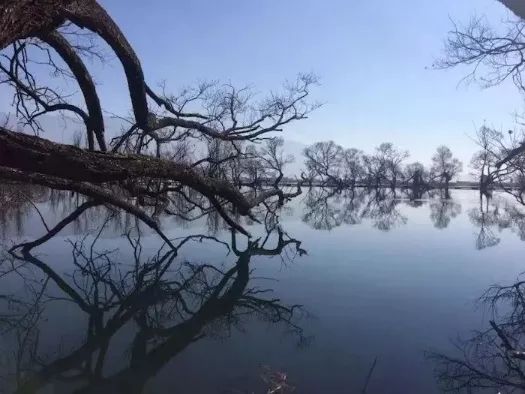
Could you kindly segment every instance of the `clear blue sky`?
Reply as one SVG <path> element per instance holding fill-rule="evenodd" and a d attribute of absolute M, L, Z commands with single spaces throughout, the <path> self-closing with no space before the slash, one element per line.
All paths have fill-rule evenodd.
<path fill-rule="evenodd" d="M 241 0 L 143 1 L 100 0 L 126 34 L 142 60 L 147 78 L 151 85 L 165 79 L 173 89 L 204 79 L 217 79 L 243 85 L 253 85 L 261 92 L 278 87 L 284 79 L 294 77 L 297 72 L 314 72 L 321 77 L 321 86 L 314 90 L 313 98 L 327 103 L 308 119 L 291 128 L 286 138 L 304 143 L 332 139 L 346 146 L 353 146 L 368 150 L 383 141 L 391 141 L 412 153 L 412 159 L 426 162 L 438 144 L 448 144 L 463 161 L 468 161 L 475 148 L 467 136 L 485 121 L 498 128 L 514 127 L 514 113 L 521 109 L 521 97 L 511 83 L 484 91 L 475 85 L 458 87 L 458 82 L 469 70 L 465 68 L 446 71 L 431 70 L 432 62 L 442 54 L 443 42 L 451 26 L 450 18 L 464 23 L 474 14 L 486 14 L 495 24 L 511 15 L 495 0 L 324 0 L 267 0 L 251 1 Z M 114 112 L 126 113 L 130 106 L 119 64 L 115 62 L 97 73 L 103 98 L 103 106 Z"/>

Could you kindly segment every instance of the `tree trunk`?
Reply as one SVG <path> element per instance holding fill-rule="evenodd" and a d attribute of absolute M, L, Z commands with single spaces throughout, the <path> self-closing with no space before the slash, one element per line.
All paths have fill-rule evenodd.
<path fill-rule="evenodd" d="M 88 182 L 94 184 L 132 180 L 142 177 L 154 179 L 163 179 L 181 183 L 195 190 L 208 197 L 221 197 L 234 204 L 241 214 L 248 214 L 255 201 L 250 201 L 227 181 L 214 179 L 204 176 L 193 169 L 185 165 L 147 156 L 114 154 L 110 153 L 86 151 L 70 145 L 58 144 L 38 137 L 12 132 L 0 126 L 0 165 L 12 169 L 23 171 L 27 173 L 60 178 L 72 182 Z M 264 195 L 268 198 L 272 191 L 267 191 Z M 272 195 L 279 195 L 280 191 L 275 190 Z"/>
<path fill-rule="evenodd" d="M 514 14 L 522 19 L 525 19 L 525 2 L 522 1 L 524 0 L 499 0 L 499 1 L 512 11 Z"/>
<path fill-rule="evenodd" d="M 62 8 L 72 3 L 72 0 L 0 0 L 0 50 L 21 39 L 37 36 L 41 34 L 50 32 L 54 30 L 64 22 L 64 18 L 61 13 Z"/>

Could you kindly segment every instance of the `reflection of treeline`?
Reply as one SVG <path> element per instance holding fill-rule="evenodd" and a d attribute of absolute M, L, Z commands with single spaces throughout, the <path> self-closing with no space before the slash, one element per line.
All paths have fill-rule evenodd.
<path fill-rule="evenodd" d="M 304 199 L 305 209 L 302 220 L 314 228 L 321 230 L 330 230 L 343 224 L 348 225 L 360 224 L 366 219 L 376 228 L 382 231 L 388 231 L 394 228 L 407 223 L 407 217 L 399 210 L 402 204 L 417 208 L 428 202 L 431 212 L 430 217 L 436 228 L 446 228 L 452 219 L 461 213 L 461 204 L 448 198 L 443 198 L 434 191 L 430 191 L 425 194 L 425 199 L 413 199 L 410 190 L 392 190 L 383 188 L 372 190 L 361 188 L 339 190 L 335 188 L 311 188 Z"/>
<path fill-rule="evenodd" d="M 441 192 L 433 190 L 426 192 L 421 199 L 412 199 L 410 189 L 393 190 L 385 189 L 370 190 L 365 188 L 345 189 L 313 187 L 309 189 L 304 199 L 304 211 L 302 219 L 313 228 L 319 230 L 330 230 L 339 226 L 360 224 L 364 221 L 368 221 L 373 227 L 383 231 L 388 231 L 407 223 L 407 217 L 402 213 L 400 208 L 404 205 L 417 208 L 427 204 L 430 211 L 429 217 L 436 229 L 444 229 L 448 227 L 453 219 L 462 213 L 462 204 Z M 482 249 L 499 244 L 500 238 L 497 234 L 504 230 L 509 230 L 518 235 L 521 240 L 525 242 L 525 212 L 522 206 L 507 198 L 500 197 L 481 196 L 479 207 L 468 210 L 468 216 L 472 224 L 476 229 L 475 245 L 477 249 Z"/>

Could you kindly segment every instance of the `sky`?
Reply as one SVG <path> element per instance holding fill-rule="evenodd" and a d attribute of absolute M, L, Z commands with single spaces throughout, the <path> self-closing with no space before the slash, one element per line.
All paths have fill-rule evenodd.
<path fill-rule="evenodd" d="M 284 138 L 299 144 L 308 144 L 321 140 L 333 140 L 346 147 L 355 147 L 369 151 L 382 142 L 391 142 L 411 152 L 411 160 L 427 163 L 438 145 L 445 144 L 466 164 L 476 148 L 470 137 L 482 123 L 504 130 L 515 127 L 515 113 L 522 111 L 522 98 L 511 82 L 489 89 L 458 83 L 470 71 L 468 67 L 451 70 L 434 70 L 431 65 L 443 54 L 444 41 L 453 21 L 466 23 L 472 15 L 485 15 L 495 25 L 512 14 L 495 0 L 406 0 L 402 1 L 380 0 L 266 0 L 252 1 L 240 0 L 144 1 L 100 0 L 122 29 L 142 61 L 148 82 L 153 86 L 164 80 L 173 92 L 182 87 L 203 80 L 220 80 L 241 86 L 250 85 L 261 93 L 278 88 L 285 79 L 293 79 L 298 72 L 313 72 L 320 77 L 320 85 L 313 90 L 312 99 L 325 104 L 308 118 L 285 130 Z M 101 68 L 96 66 L 96 76 L 105 109 L 115 113 L 127 114 L 130 105 L 120 65 L 115 61 Z M 6 97 L 0 93 L 0 104 L 5 105 Z"/>

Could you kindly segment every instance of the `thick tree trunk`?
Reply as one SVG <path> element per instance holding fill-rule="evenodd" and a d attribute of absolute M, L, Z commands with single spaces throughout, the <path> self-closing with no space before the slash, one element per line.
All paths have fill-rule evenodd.
<path fill-rule="evenodd" d="M 515 15 L 523 19 L 525 19 L 525 2 L 522 0 L 499 0 L 499 1 L 512 11 Z"/>
<path fill-rule="evenodd" d="M 281 200 L 294 197 L 301 193 L 300 186 L 295 194 L 284 194 L 280 189 L 274 188 L 262 192 L 255 198 L 248 198 L 243 194 L 232 184 L 226 180 L 215 179 L 203 175 L 187 165 L 143 155 L 125 155 L 113 153 L 87 151 L 70 145 L 59 144 L 37 137 L 10 131 L 0 126 L 0 166 L 24 172 L 31 175 L 31 182 L 38 183 L 38 177 L 48 176 L 66 181 L 61 183 L 61 189 L 65 188 L 67 182 L 78 183 L 89 183 L 94 185 L 106 182 L 117 182 L 135 180 L 142 177 L 152 179 L 162 179 L 180 183 L 193 189 L 212 200 L 221 198 L 233 204 L 241 215 L 248 215 L 251 208 L 271 197 L 276 196 Z M 41 184 L 48 186 L 43 177 Z"/>
<path fill-rule="evenodd" d="M 62 8 L 70 4 L 73 0 L 0 0 L 0 50 L 8 46 L 17 40 L 37 36 L 41 34 L 53 31 L 64 22 L 64 18 L 61 13 Z"/>
<path fill-rule="evenodd" d="M 87 123 L 88 143 L 90 150 L 94 150 L 94 141 L 93 134 L 95 134 L 100 150 L 105 151 L 107 150 L 104 134 L 104 120 L 101 106 L 94 82 L 89 72 L 81 58 L 77 54 L 74 49 L 64 37 L 57 32 L 42 34 L 39 38 L 52 47 L 61 57 L 68 66 L 73 74 L 83 94 L 89 115 L 89 120 Z"/>

